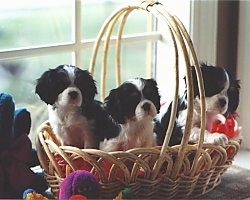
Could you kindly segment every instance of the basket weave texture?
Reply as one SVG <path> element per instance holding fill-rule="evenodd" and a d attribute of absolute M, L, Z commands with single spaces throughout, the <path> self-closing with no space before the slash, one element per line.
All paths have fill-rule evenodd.
<path fill-rule="evenodd" d="M 168 128 L 164 142 L 162 146 L 147 148 L 139 148 L 116 152 L 104 152 L 100 150 L 92 149 L 80 149 L 70 146 L 62 146 L 54 135 L 51 127 L 48 121 L 44 122 L 38 129 L 36 144 L 39 158 L 42 168 L 44 169 L 45 177 L 54 194 L 57 194 L 61 182 L 68 174 L 78 169 L 88 170 L 99 180 L 101 188 L 101 198 L 107 198 L 111 199 L 117 196 L 119 192 L 125 188 L 130 188 L 137 198 L 145 198 L 149 199 L 158 198 L 166 199 L 177 198 L 190 198 L 199 196 L 210 191 L 220 183 L 222 175 L 232 163 L 233 159 L 240 147 L 239 141 L 231 141 L 225 147 L 209 144 L 203 144 L 205 124 L 205 98 L 203 86 L 203 82 L 197 58 L 190 37 L 182 24 L 178 18 L 166 11 L 163 5 L 157 2 L 151 1 L 147 1 L 139 2 L 135 1 L 133 5 L 127 5 L 115 10 L 105 22 L 100 31 L 95 44 L 90 65 L 90 72 L 94 75 L 94 68 L 99 48 L 103 47 L 101 94 L 103 99 L 105 96 L 105 85 L 107 69 L 106 64 L 111 37 L 115 24 L 119 22 L 119 26 L 116 41 L 116 77 L 117 85 L 120 85 L 120 54 L 122 39 L 122 31 L 128 15 L 133 11 L 140 10 L 147 12 L 157 18 L 164 20 L 168 26 L 168 32 L 171 36 L 175 53 L 175 66 L 176 80 L 175 85 L 176 91 L 174 96 L 170 124 Z M 177 105 L 179 82 L 179 57 L 180 53 L 185 58 L 188 95 L 188 107 L 189 113 L 186 124 L 184 135 L 180 145 L 169 147 L 168 142 L 172 131 L 174 118 L 177 109 Z M 191 64 L 195 66 L 200 93 L 202 112 L 201 137 L 197 144 L 188 144 L 188 139 L 191 131 L 193 103 L 193 92 L 192 79 L 190 69 Z"/>

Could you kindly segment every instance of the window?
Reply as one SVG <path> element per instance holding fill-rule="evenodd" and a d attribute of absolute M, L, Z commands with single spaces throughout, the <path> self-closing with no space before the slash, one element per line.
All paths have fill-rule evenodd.
<path fill-rule="evenodd" d="M 46 105 L 39 100 L 38 96 L 34 92 L 36 80 L 43 72 L 49 68 L 53 68 L 61 64 L 72 64 L 83 68 L 88 69 L 93 46 L 96 37 L 104 21 L 116 7 L 129 1 L 123 0 L 117 1 L 101 0 L 60 0 L 51 1 L 47 0 L 36 2 L 29 0 L 17 1 L 19 0 L 9 0 L 2 4 L 0 8 L 1 17 L 0 20 L 0 38 L 1 43 L 0 48 L 0 90 L 10 93 L 14 98 L 16 103 L 16 107 L 25 107 L 30 110 L 32 117 L 32 124 L 31 137 L 34 137 L 37 128 L 43 121 L 47 119 L 47 112 Z M 162 22 L 158 22 L 158 26 L 152 26 L 150 18 L 146 12 L 139 11 L 130 14 L 124 30 L 126 37 L 122 50 L 122 80 L 137 76 L 141 76 L 148 77 L 154 75 L 160 79 L 161 70 L 165 70 L 165 65 L 160 67 L 160 62 L 153 62 L 155 57 L 160 60 L 163 55 L 155 56 L 156 49 L 151 47 L 162 48 L 168 48 L 166 43 L 160 41 L 158 46 L 155 42 L 161 38 L 161 27 Z M 182 19 L 188 27 L 190 8 L 189 1 L 183 0 L 177 1 L 166 1 L 170 9 L 175 9 L 177 15 L 180 14 Z M 98 85 L 100 81 L 99 67 L 101 66 L 98 60 L 94 76 Z M 114 79 L 111 75 L 108 78 L 107 90 L 115 86 Z M 114 67 L 114 63 L 111 59 L 108 64 L 110 73 Z M 131 55 L 131 49 L 136 53 Z"/>
<path fill-rule="evenodd" d="M 157 29 L 161 34 L 162 38 L 161 40 L 157 42 L 156 55 L 156 73 L 155 75 L 158 83 L 162 98 L 163 103 L 165 103 L 172 100 L 174 96 L 174 92 L 175 90 L 174 86 L 175 78 L 174 65 L 174 61 L 175 56 L 174 54 L 172 40 L 168 31 L 167 25 L 165 21 L 158 20 Z M 180 0 L 176 1 L 169 1 L 164 4 L 169 12 L 177 16 L 185 26 L 186 30 L 190 32 L 191 26 L 191 1 L 189 0 L 185 1 Z M 181 66 L 184 66 L 183 59 L 180 55 L 180 78 L 182 80 L 185 75 L 185 71 Z M 184 81 L 180 80 L 180 92 L 185 88 Z"/>

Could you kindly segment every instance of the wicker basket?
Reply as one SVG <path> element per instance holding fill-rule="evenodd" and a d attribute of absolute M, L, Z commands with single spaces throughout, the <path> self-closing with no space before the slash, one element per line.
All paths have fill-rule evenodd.
<path fill-rule="evenodd" d="M 192 43 L 188 34 L 184 27 L 177 17 L 167 12 L 160 3 L 151 1 L 149 2 L 145 1 L 138 3 L 132 5 L 124 6 L 114 11 L 104 24 L 100 31 L 95 44 L 90 65 L 90 72 L 94 75 L 94 68 L 98 51 L 103 43 L 103 59 L 101 89 L 102 99 L 105 95 L 105 90 L 107 53 L 109 49 L 111 37 L 115 23 L 120 22 L 116 42 L 116 55 L 115 59 L 117 68 L 116 79 L 118 85 L 120 82 L 120 56 L 122 32 L 128 15 L 133 11 L 142 10 L 164 20 L 168 26 L 169 32 L 173 41 L 175 54 L 175 69 L 176 79 L 175 86 L 176 90 L 174 96 L 170 124 L 167 131 L 163 146 L 150 148 L 142 148 L 132 149 L 125 152 L 112 152 L 108 153 L 100 150 L 90 149 L 79 149 L 75 147 L 67 146 L 61 146 L 54 136 L 49 122 L 45 122 L 39 127 L 38 132 L 36 145 L 40 162 L 45 174 L 46 179 L 55 195 L 57 194 L 61 181 L 70 173 L 78 169 L 84 169 L 90 171 L 99 180 L 101 187 L 101 198 L 115 198 L 119 192 L 126 187 L 131 189 L 136 198 L 145 198 L 149 199 L 158 198 L 190 198 L 199 196 L 210 191 L 220 183 L 222 175 L 232 163 L 232 161 L 239 149 L 240 145 L 238 141 L 230 141 L 226 147 L 223 147 L 210 144 L 203 144 L 205 120 L 205 99 L 203 87 L 203 82 L 197 58 Z M 179 54 L 183 54 L 186 69 L 188 96 L 188 106 L 189 114 L 187 120 L 183 139 L 180 145 L 171 147 L 167 146 L 172 131 L 174 118 L 177 109 L 177 100 L 179 84 Z M 188 144 L 188 139 L 190 134 L 193 108 L 193 92 L 192 79 L 190 69 L 191 64 L 195 66 L 200 92 L 202 111 L 202 121 L 200 141 L 196 144 L 192 145 Z"/>

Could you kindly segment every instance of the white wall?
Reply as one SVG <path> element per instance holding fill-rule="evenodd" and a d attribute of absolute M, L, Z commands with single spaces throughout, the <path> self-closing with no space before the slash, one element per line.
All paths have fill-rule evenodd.
<path fill-rule="evenodd" d="M 191 22 L 192 26 L 191 27 L 190 34 L 192 38 L 198 58 L 201 61 L 207 62 L 210 64 L 216 63 L 216 58 L 217 50 L 216 52 L 217 46 L 216 48 L 217 34 L 217 15 L 218 5 L 217 1 L 212 1 L 194 0 L 193 2 L 192 0 Z"/>
<path fill-rule="evenodd" d="M 240 115 L 240 121 L 239 121 L 242 126 L 243 140 L 242 148 L 245 148 L 250 149 L 250 21 L 249 23 L 250 15 L 250 1 L 240 1 L 239 31 L 238 48 L 238 77 L 241 81 L 241 91 L 240 106 L 238 111 Z"/>

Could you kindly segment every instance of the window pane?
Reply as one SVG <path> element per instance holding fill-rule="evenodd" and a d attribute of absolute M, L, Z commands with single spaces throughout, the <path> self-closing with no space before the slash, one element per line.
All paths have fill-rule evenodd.
<path fill-rule="evenodd" d="M 156 57 L 157 61 L 156 72 L 156 77 L 161 94 L 161 99 L 165 102 L 172 101 L 175 90 L 175 61 L 176 56 L 174 50 L 174 44 L 169 31 L 167 23 L 163 20 L 161 18 L 158 22 L 158 29 L 163 35 L 163 40 L 157 42 L 157 53 Z M 167 10 L 172 13 L 176 15 L 181 21 L 185 27 L 188 32 L 190 31 L 190 20 L 191 12 L 190 8 L 191 0 L 177 0 L 175 1 L 169 1 L 164 4 Z M 180 69 L 179 67 L 180 89 L 180 94 L 185 88 L 185 81 L 182 79 L 185 75 L 186 71 L 184 67 L 185 65 L 184 58 L 180 46 L 178 46 L 178 53 L 179 63 Z"/>
<path fill-rule="evenodd" d="M 87 0 L 83 0 L 82 3 L 82 37 L 83 39 L 96 38 L 99 31 L 104 22 L 111 14 L 114 10 L 128 2 L 129 1 L 121 1 L 123 0 L 118 1 L 102 0 L 103 1 L 97 0 L 99 1 Z M 125 34 L 131 33 L 135 33 L 147 31 L 147 13 L 144 11 L 139 11 L 137 10 L 129 14 L 124 31 Z"/>
<path fill-rule="evenodd" d="M 18 0 L 10 0 L 1 2 L 0 11 L 0 38 L 1 42 L 0 49 L 25 47 L 57 43 L 66 42 L 72 42 L 72 16 L 74 12 L 74 1 L 68 0 L 54 0 L 56 1 L 46 0 L 41 1 L 25 0 L 20 1 Z"/>
<path fill-rule="evenodd" d="M 66 54 L 60 54 L 47 56 L 43 56 L 31 58 L 6 61 L 0 61 L 0 74 L 1 86 L 0 91 L 8 93 L 12 95 L 14 99 L 16 104 L 16 108 L 25 107 L 31 112 L 32 120 L 32 128 L 29 136 L 33 138 L 39 125 L 47 119 L 47 111 L 46 104 L 39 99 L 38 95 L 35 94 L 35 86 L 37 78 L 39 78 L 43 72 L 49 68 L 53 68 L 61 64 L 67 63 L 71 63 L 71 53 Z"/>
<path fill-rule="evenodd" d="M 147 78 L 151 77 L 151 65 L 149 68 L 147 65 L 147 43 L 139 44 L 124 44 L 121 51 L 121 76 L 122 82 L 128 79 L 138 77 L 142 77 Z M 112 46 L 109 51 L 107 65 L 107 71 L 106 94 L 106 96 L 111 89 L 116 87 L 115 70 L 115 50 Z M 100 49 L 96 62 L 93 78 L 97 81 L 98 91 L 100 91 L 101 71 L 101 67 L 102 63 L 101 62 L 103 54 L 102 53 L 102 49 Z M 85 68 L 89 65 L 92 51 L 83 51 L 83 61 Z M 97 97 L 100 98 L 100 96 Z"/>
<path fill-rule="evenodd" d="M 105 0 L 99 1 L 87 0 L 83 0 L 82 15 L 82 39 L 95 39 L 105 21 L 115 10 L 123 5 L 128 4 L 128 1 L 113 1 Z M 146 66 L 146 63 L 148 63 L 147 57 L 149 48 L 147 48 L 147 42 L 136 42 L 127 44 L 123 41 L 121 52 L 121 76 L 122 82 L 130 78 L 141 77 L 151 77 L 151 67 Z M 123 35 L 147 32 L 148 30 L 148 22 L 149 16 L 147 12 L 140 10 L 135 10 L 129 14 L 123 30 Z M 107 64 L 107 73 L 106 96 L 111 89 L 116 87 L 115 72 L 115 46 L 110 46 Z M 101 68 L 102 54 L 103 52 L 101 47 L 99 50 L 95 68 L 94 77 L 97 82 L 98 88 L 100 94 Z M 92 49 L 84 49 L 82 58 L 83 58 L 82 62 L 85 66 L 89 66 Z M 120 21 L 115 25 L 113 34 L 111 35 L 115 36 L 117 35 L 117 31 Z M 133 52 L 132 54 L 131 49 Z"/>

